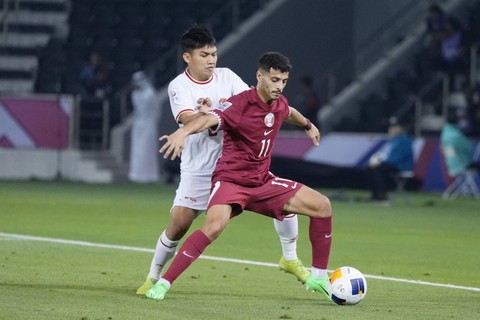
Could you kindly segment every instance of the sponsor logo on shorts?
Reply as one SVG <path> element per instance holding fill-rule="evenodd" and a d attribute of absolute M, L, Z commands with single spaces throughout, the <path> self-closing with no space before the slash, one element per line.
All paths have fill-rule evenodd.
<path fill-rule="evenodd" d="M 196 201 L 198 200 L 192 197 L 186 196 L 185 195 L 184 200 L 190 201 L 196 203 L 194 202 L 198 202 Z"/>

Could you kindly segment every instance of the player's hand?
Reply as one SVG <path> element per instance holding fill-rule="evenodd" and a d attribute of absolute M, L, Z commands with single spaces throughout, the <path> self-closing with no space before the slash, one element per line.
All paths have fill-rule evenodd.
<path fill-rule="evenodd" d="M 318 146 L 320 141 L 320 133 L 317 127 L 313 124 L 311 124 L 311 128 L 309 130 L 305 130 L 308 136 L 311 138 L 314 145 Z"/>
<path fill-rule="evenodd" d="M 173 133 L 169 135 L 160 136 L 159 141 L 166 140 L 166 141 L 159 151 L 159 152 L 164 154 L 164 159 L 166 159 L 171 155 L 170 159 L 173 160 L 178 157 L 179 157 L 181 153 L 184 148 L 185 139 L 185 135 L 182 134 L 182 127 Z"/>
<path fill-rule="evenodd" d="M 199 98 L 197 101 L 197 105 L 196 109 L 198 112 L 206 114 L 207 113 L 211 110 L 212 104 L 212 102 L 210 98 Z"/>

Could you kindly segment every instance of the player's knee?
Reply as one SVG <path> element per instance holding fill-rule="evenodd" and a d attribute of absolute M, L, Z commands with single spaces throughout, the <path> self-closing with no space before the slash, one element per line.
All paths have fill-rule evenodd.
<path fill-rule="evenodd" d="M 167 228 L 166 233 L 167 238 L 173 241 L 177 241 L 181 239 L 186 233 L 191 225 L 174 224 L 170 224 Z"/>
<path fill-rule="evenodd" d="M 226 223 L 222 223 L 221 221 L 215 221 L 205 224 L 200 228 L 203 233 L 211 240 L 209 241 L 213 241 L 220 236 L 220 235 L 226 227 Z"/>
<path fill-rule="evenodd" d="M 322 194 L 318 194 L 317 200 L 315 202 L 315 210 L 316 216 L 323 218 L 326 218 L 331 216 L 332 215 L 332 211 L 331 204 L 329 198 Z"/>

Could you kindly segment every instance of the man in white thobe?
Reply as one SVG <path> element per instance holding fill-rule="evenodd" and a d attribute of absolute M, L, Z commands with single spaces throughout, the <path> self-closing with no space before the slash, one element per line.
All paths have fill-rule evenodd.
<path fill-rule="evenodd" d="M 131 96 L 133 107 L 133 119 L 131 137 L 129 178 L 132 182 L 145 183 L 150 183 L 157 182 L 159 178 L 158 147 L 158 123 L 160 116 L 160 102 L 156 91 L 151 82 L 143 71 L 138 71 L 133 74 L 132 79 L 133 90 Z"/>

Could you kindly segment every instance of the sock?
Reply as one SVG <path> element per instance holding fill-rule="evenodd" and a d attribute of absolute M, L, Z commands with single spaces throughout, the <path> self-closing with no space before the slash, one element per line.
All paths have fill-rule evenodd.
<path fill-rule="evenodd" d="M 174 255 L 179 241 L 172 241 L 167 238 L 165 230 L 163 232 L 157 242 L 154 255 L 151 264 L 149 273 L 147 278 L 159 279 L 162 270 L 165 265 Z"/>
<path fill-rule="evenodd" d="M 290 261 L 298 259 L 297 254 L 298 225 L 298 219 L 296 214 L 291 214 L 284 217 L 284 221 L 273 219 L 275 229 L 280 239 L 281 244 L 282 248 L 282 253 L 285 260 Z"/>
<path fill-rule="evenodd" d="M 171 283 L 168 281 L 162 278 L 160 278 L 157 283 L 162 283 L 166 285 L 168 289 L 169 288 L 171 287 Z"/>
<path fill-rule="evenodd" d="M 319 269 L 327 269 L 330 253 L 332 237 L 332 218 L 331 216 L 327 218 L 310 218 L 309 231 L 310 241 L 312 245 L 312 267 Z"/>
<path fill-rule="evenodd" d="M 311 268 L 311 273 L 314 279 L 315 278 L 319 278 L 323 277 L 327 275 L 327 270 L 325 269 L 321 269 L 314 267 Z"/>
<path fill-rule="evenodd" d="M 172 263 L 162 278 L 166 280 L 171 284 L 198 258 L 205 249 L 211 242 L 207 236 L 200 230 L 196 230 L 186 239 L 184 243 L 181 247 L 178 254 L 175 257 Z"/>

